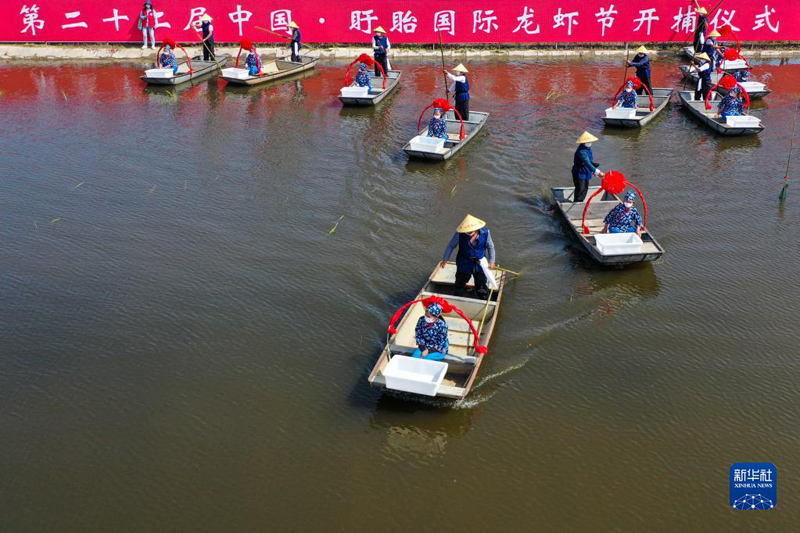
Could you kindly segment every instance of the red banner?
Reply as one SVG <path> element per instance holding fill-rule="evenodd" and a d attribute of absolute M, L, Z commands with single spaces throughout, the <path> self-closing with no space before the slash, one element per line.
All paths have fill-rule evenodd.
<path fill-rule="evenodd" d="M 245 37 L 258 42 L 281 41 L 273 35 L 257 30 L 256 25 L 289 36 L 288 22 L 293 20 L 299 24 L 304 42 L 347 43 L 368 43 L 373 29 L 379 26 L 385 28 L 392 43 L 438 43 L 438 29 L 446 43 L 624 42 L 682 42 L 692 33 L 696 22 L 693 3 L 681 0 L 535 0 L 480 1 L 468 0 L 431 2 L 426 0 L 332 0 L 320 2 L 280 0 L 217 0 L 210 5 L 200 0 L 153 0 L 157 15 L 156 40 L 169 36 L 183 43 L 197 42 L 198 38 L 191 25 L 205 13 L 213 17 L 216 42 L 235 42 Z M 3 0 L 0 10 L 4 23 L 0 31 L 0 42 L 141 42 L 142 32 L 137 28 L 142 2 L 138 0 L 39 0 L 31 1 Z M 710 17 L 711 28 L 730 24 L 742 41 L 800 41 L 800 0 L 726 0 Z M 700 2 L 710 12 L 718 3 Z"/>

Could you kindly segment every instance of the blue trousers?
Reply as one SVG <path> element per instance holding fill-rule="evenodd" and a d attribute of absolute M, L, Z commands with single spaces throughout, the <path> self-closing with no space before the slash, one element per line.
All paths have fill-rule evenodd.
<path fill-rule="evenodd" d="M 610 226 L 609 229 L 609 233 L 635 233 L 637 229 L 631 226 L 627 227 L 616 227 Z"/>
<path fill-rule="evenodd" d="M 258 67 L 256 66 L 249 68 L 249 75 L 254 76 L 258 76 L 259 74 Z"/>
<path fill-rule="evenodd" d="M 438 352 L 430 352 L 426 355 L 425 359 L 430 360 L 439 361 L 445 358 L 445 354 Z M 422 353 L 419 348 L 414 351 L 411 357 L 418 358 L 422 358 Z"/>

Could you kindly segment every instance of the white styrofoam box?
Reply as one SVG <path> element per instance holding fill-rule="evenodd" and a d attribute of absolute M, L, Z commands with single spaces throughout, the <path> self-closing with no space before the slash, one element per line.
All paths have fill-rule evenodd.
<path fill-rule="evenodd" d="M 643 244 L 642 239 L 635 233 L 610 233 L 606 234 L 595 234 L 595 242 L 599 251 L 604 255 L 615 255 L 639 253 Z"/>
<path fill-rule="evenodd" d="M 636 116 L 636 108 L 627 108 L 619 107 L 617 108 L 608 108 L 605 110 L 606 118 L 627 119 L 634 119 Z"/>
<path fill-rule="evenodd" d="M 222 70 L 222 76 L 237 79 L 246 79 L 250 77 L 248 69 L 234 68 L 226 68 Z"/>
<path fill-rule="evenodd" d="M 753 92 L 757 92 L 764 91 L 766 87 L 764 83 L 756 82 L 749 81 L 747 82 L 740 82 L 740 84 L 748 93 Z"/>
<path fill-rule="evenodd" d="M 441 138 L 424 136 L 425 135 L 419 135 L 410 140 L 410 149 L 412 150 L 431 153 L 440 153 L 444 151 L 445 139 Z"/>
<path fill-rule="evenodd" d="M 395 390 L 435 397 L 447 371 L 448 364 L 441 361 L 436 361 L 400 355 L 395 355 L 386 366 L 383 371 L 383 375 L 386 381 L 387 388 Z"/>
<path fill-rule="evenodd" d="M 727 125 L 734 127 L 758 127 L 760 124 L 760 119 L 754 116 L 750 115 L 745 115 L 741 116 L 727 116 L 726 121 Z"/>
<path fill-rule="evenodd" d="M 173 68 L 156 68 L 154 69 L 150 69 L 145 71 L 145 76 L 153 78 L 170 78 L 174 77 Z"/>
<path fill-rule="evenodd" d="M 722 65 L 723 70 L 727 70 L 746 69 L 747 65 L 746 61 L 742 59 L 738 59 L 733 61 L 725 60 L 723 61 L 721 67 Z"/>
<path fill-rule="evenodd" d="M 367 97 L 369 89 L 368 87 L 345 87 L 341 89 L 341 97 Z"/>

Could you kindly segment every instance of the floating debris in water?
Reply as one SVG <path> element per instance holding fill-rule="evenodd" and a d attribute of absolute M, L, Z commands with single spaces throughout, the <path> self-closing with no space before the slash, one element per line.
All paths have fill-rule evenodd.
<path fill-rule="evenodd" d="M 346 215 L 342 215 L 337 221 L 334 226 L 333 226 L 329 232 L 329 235 L 333 235 L 335 232 L 339 224 L 343 219 L 345 216 Z"/>
<path fill-rule="evenodd" d="M 56 217 L 58 218 L 54 218 L 51 222 L 51 224 L 58 222 L 61 220 L 60 217 Z"/>
<path fill-rule="evenodd" d="M 85 182 L 82 182 L 73 187 L 73 189 L 76 189 L 82 186 Z"/>
<path fill-rule="evenodd" d="M 450 195 L 451 199 L 455 196 L 458 185 L 457 183 L 456 185 L 454 185 L 451 191 Z"/>
<path fill-rule="evenodd" d="M 38 227 L 34 218 L 33 222 L 35 230 L 38 230 Z"/>
<path fill-rule="evenodd" d="M 68 99 L 68 97 L 65 91 L 64 90 L 61 91 L 62 93 L 63 98 L 66 102 Z"/>
<path fill-rule="evenodd" d="M 149 191 L 149 193 L 153 193 L 156 189 L 157 187 L 155 184 Z"/>

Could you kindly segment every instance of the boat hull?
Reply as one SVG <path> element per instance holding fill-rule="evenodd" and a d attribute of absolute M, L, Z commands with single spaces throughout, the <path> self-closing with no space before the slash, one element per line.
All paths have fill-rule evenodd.
<path fill-rule="evenodd" d="M 344 106 L 350 106 L 359 107 L 372 106 L 376 105 L 395 91 L 399 84 L 402 72 L 398 70 L 389 70 L 387 74 L 387 81 L 386 88 L 380 92 L 363 97 L 346 97 L 339 95 L 340 100 Z M 382 78 L 373 78 L 373 86 L 376 86 L 376 80 L 380 80 L 382 86 Z"/>
<path fill-rule="evenodd" d="M 450 145 L 448 149 L 442 153 L 434 153 L 416 150 L 412 149 L 410 142 L 405 145 L 403 149 L 410 159 L 437 162 L 444 161 L 451 158 L 475 137 L 483 128 L 490 114 L 476 111 L 470 111 L 470 120 L 464 122 L 466 133 L 465 139 L 457 142 L 447 141 L 445 146 Z M 449 125 L 460 131 L 460 122 L 452 112 L 448 111 L 445 117 Z M 427 128 L 424 128 L 419 135 L 427 135 Z M 471 120 L 476 116 L 479 120 Z"/>
<path fill-rule="evenodd" d="M 638 96 L 638 104 L 646 109 L 642 112 L 637 111 L 637 117 L 632 119 L 615 118 L 601 117 L 607 126 L 627 128 L 637 128 L 645 126 L 667 107 L 669 103 L 674 90 L 670 88 L 652 88 L 654 104 L 654 110 L 649 112 L 649 98 L 646 94 Z"/>
<path fill-rule="evenodd" d="M 758 134 L 765 129 L 763 125 L 756 127 L 738 127 L 730 126 L 716 118 L 709 116 L 704 109 L 705 102 L 691 99 L 693 95 L 693 91 L 679 91 L 678 94 L 683 108 L 687 110 L 690 114 L 717 134 L 725 136 L 738 136 Z"/>
<path fill-rule="evenodd" d="M 276 60 L 273 62 L 278 67 L 279 71 L 273 74 L 268 74 L 260 76 L 255 76 L 243 79 L 221 76 L 221 78 L 231 85 L 236 86 L 255 86 L 264 84 L 305 72 L 315 68 L 319 58 L 314 58 L 302 56 L 302 64 L 283 60 Z"/>
<path fill-rule="evenodd" d="M 696 73 L 689 71 L 688 67 L 681 64 L 680 69 L 684 78 L 691 81 L 694 85 L 692 86 L 695 87 L 699 79 Z M 763 90 L 754 90 L 746 92 L 751 99 L 762 99 L 766 96 L 772 93 L 772 90 L 766 88 Z M 715 90 L 725 96 L 728 92 L 724 87 L 718 86 Z M 720 77 L 715 73 L 712 76 L 712 82 L 716 84 Z"/>
<path fill-rule="evenodd" d="M 224 67 L 230 58 L 230 54 L 221 54 L 217 56 L 217 61 L 204 61 L 198 57 L 192 58 L 193 71 L 191 74 L 184 72 L 170 78 L 155 78 L 141 75 L 140 79 L 144 81 L 149 85 L 168 86 L 173 86 L 180 85 L 215 72 L 219 68 Z M 188 64 L 182 63 L 180 68 Z"/>

